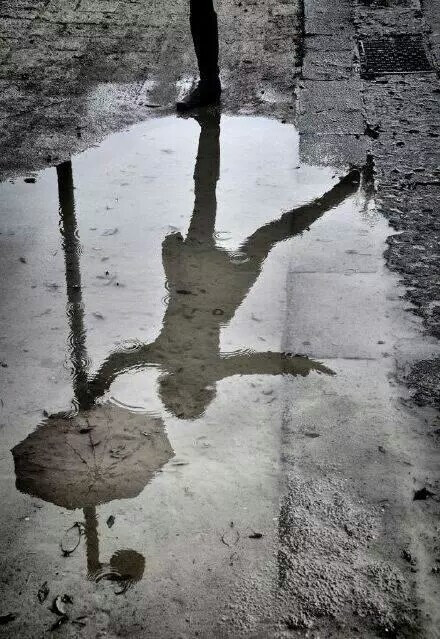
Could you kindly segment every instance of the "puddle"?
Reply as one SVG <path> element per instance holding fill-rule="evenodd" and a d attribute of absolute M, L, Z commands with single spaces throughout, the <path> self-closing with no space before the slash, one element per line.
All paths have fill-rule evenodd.
<path fill-rule="evenodd" d="M 29 530 L 22 528 L 7 553 L 32 571 L 38 581 L 59 581 L 93 617 L 92 629 L 117 628 L 146 609 L 156 637 L 187 628 L 186 617 L 193 615 L 201 625 L 229 603 L 231 591 L 253 575 L 265 575 L 255 587 L 264 598 L 271 590 L 277 573 L 274 545 L 277 534 L 280 461 L 283 415 L 295 396 L 298 416 L 303 410 L 307 440 L 321 440 L 316 424 L 305 416 L 312 405 L 325 413 L 324 401 L 360 375 L 375 375 L 375 361 L 385 379 L 387 354 L 406 329 L 393 327 L 382 310 L 390 285 L 384 278 L 381 254 L 387 225 L 377 218 L 356 171 L 345 174 L 300 163 L 298 134 L 292 126 L 261 118 L 228 117 L 209 112 L 196 119 L 159 118 L 131 128 L 59 167 L 36 174 L 34 184 L 19 179 L 0 185 L 3 212 L 0 234 L 4 308 L 0 344 L 8 365 L 8 384 L 2 392 L 4 436 L 14 459 L 2 458 L 3 502 L 14 513 L 39 499 Z M 131 597 L 117 619 L 108 611 L 101 614 L 113 592 Z M 66 559 L 60 551 L 60 539 L 73 528 L 79 542 Z M 118 581 L 114 590 L 107 589 L 105 581 Z M 37 548 L 30 559 L 22 549 Z M 235 547 L 221 542 L 233 537 Z"/>

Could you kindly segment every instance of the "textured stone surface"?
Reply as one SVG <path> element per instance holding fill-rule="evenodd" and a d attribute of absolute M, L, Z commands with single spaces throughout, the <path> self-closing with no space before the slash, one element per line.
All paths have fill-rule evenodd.
<path fill-rule="evenodd" d="M 195 78 L 196 68 L 189 28 L 187 0 L 105 0 L 98 2 L 94 0 L 30 0 L 3 0 L 0 9 L 0 145 L 1 149 L 0 176 L 54 164 L 89 146 L 106 134 L 132 123 L 172 109 L 179 92 Z M 296 3 L 279 0 L 222 0 L 218 3 L 221 51 L 222 78 L 225 88 L 224 107 L 226 111 L 273 114 L 285 119 L 292 118 L 293 83 L 296 72 L 299 16 Z"/>
<path fill-rule="evenodd" d="M 365 82 L 363 91 L 366 119 L 369 126 L 377 131 L 377 138 L 371 140 L 371 152 L 374 159 L 377 208 L 400 234 L 389 237 L 386 256 L 389 267 L 401 274 L 406 290 L 406 297 L 414 306 L 414 310 L 422 319 L 427 331 L 436 337 L 440 338 L 440 215 L 440 172 L 438 159 L 440 128 L 440 85 L 436 73 L 422 73 L 411 75 L 388 75 L 371 82 Z M 358 29 L 378 33 L 390 31 L 430 33 L 429 12 L 425 21 L 421 6 L 415 4 L 407 11 L 378 12 L 366 7 L 359 9 L 357 16 Z M 438 378 L 438 360 L 414 366 L 411 378 L 417 401 L 439 406 L 438 393 L 431 392 Z"/>
<path fill-rule="evenodd" d="M 376 209 L 389 220 L 391 226 L 385 258 L 388 266 L 401 280 L 405 297 L 427 333 L 423 351 L 427 357 L 419 362 L 414 348 L 406 343 L 396 358 L 397 378 L 408 386 L 413 402 L 421 406 L 439 408 L 440 365 L 437 340 L 440 336 L 440 174 L 439 168 L 440 86 L 437 73 L 380 76 L 374 81 L 364 81 L 359 86 L 359 63 L 356 45 L 358 36 L 367 35 L 380 37 L 389 33 L 423 33 L 435 61 L 439 60 L 439 12 L 434 1 L 420 3 L 416 0 L 368 0 L 338 3 L 336 7 L 325 0 L 306 3 L 304 66 L 297 94 L 302 158 L 335 165 L 354 164 L 365 167 L 364 175 L 374 197 Z M 370 611 L 358 609 L 354 616 L 362 620 L 361 636 L 399 636 L 438 638 L 438 622 L 430 617 L 428 601 L 438 597 L 437 585 L 433 579 L 430 564 L 438 551 L 438 501 L 424 505 L 425 517 L 413 539 L 417 561 L 412 594 L 401 577 L 382 567 L 376 576 L 384 587 L 382 575 L 386 574 L 390 591 L 385 588 L 381 602 L 385 609 L 376 606 L 372 595 Z M 329 617 L 338 618 L 340 608 L 355 610 L 366 566 L 359 554 L 352 564 L 357 566 L 357 582 L 352 584 L 349 606 L 339 585 L 350 579 L 349 572 L 339 577 L 328 594 L 329 578 L 319 581 L 325 573 L 324 565 L 305 576 L 311 586 L 312 601 L 290 604 L 287 622 L 299 637 L 310 631 L 309 606 Z M 325 524 L 316 512 L 317 504 L 304 509 L 292 484 L 283 505 L 286 521 L 297 521 L 299 532 L 302 513 L 323 525 L 322 534 L 310 550 L 315 561 L 322 562 L 322 556 L 332 557 L 328 546 L 321 554 L 318 549 L 326 541 Z M 418 437 L 428 442 L 423 465 L 425 469 L 424 482 L 431 492 L 438 493 L 438 418 L 428 418 Z M 303 551 L 288 524 L 282 538 L 286 555 L 284 559 L 287 591 L 293 596 L 300 586 L 302 574 L 297 571 Z M 321 462 L 324 453 L 303 460 L 303 448 L 295 442 L 297 455 L 286 463 L 291 470 L 294 483 Z M 349 631 L 342 622 L 337 636 L 354 636 L 354 623 Z M 377 620 L 376 629 L 367 630 L 369 617 Z M 353 131 L 353 117 L 363 126 Z M 338 521 L 333 534 L 338 535 L 343 525 Z M 330 116 L 336 123 L 332 130 L 327 125 Z M 331 509 L 332 498 L 327 495 L 327 508 Z M 311 134 L 310 122 L 315 122 L 315 132 Z M 335 470 L 326 468 L 329 477 Z M 323 18 L 327 11 L 327 29 Z M 335 468 L 344 463 L 337 459 Z M 334 33 L 328 26 L 335 24 Z M 357 551 L 362 554 L 362 542 Z"/>
<path fill-rule="evenodd" d="M 438 55 L 439 13 L 432 2 L 420 3 L 416 0 L 402 2 L 387 0 L 382 1 L 344 2 L 329 6 L 325 0 L 305 3 L 305 46 L 301 80 L 297 91 L 298 103 L 298 127 L 302 135 L 301 146 L 304 159 L 313 158 L 329 164 L 350 164 L 365 165 L 368 155 L 374 183 L 376 206 L 399 234 L 389 237 L 386 257 L 389 267 L 400 274 L 406 289 L 406 297 L 414 306 L 414 312 L 422 318 L 426 330 L 435 337 L 440 337 L 440 262 L 439 257 L 440 235 L 440 173 L 438 155 L 440 132 L 440 85 L 436 72 L 379 76 L 373 81 L 360 81 L 356 39 L 363 35 L 379 37 L 391 33 L 422 33 L 431 49 L 434 62 Z M 430 385 L 425 374 L 420 379 L 419 399 L 428 397 Z M 435 393 L 428 403 L 439 405 Z M 433 362 L 428 370 L 435 370 L 437 365 Z M 327 27 L 317 27 L 323 20 Z M 333 32 L 329 27 L 330 23 L 336 25 Z M 419 369 L 415 367 L 413 383 Z"/>

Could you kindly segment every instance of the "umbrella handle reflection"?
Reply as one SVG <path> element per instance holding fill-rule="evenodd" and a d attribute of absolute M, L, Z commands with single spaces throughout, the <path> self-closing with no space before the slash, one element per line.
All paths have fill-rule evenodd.
<path fill-rule="evenodd" d="M 145 560 L 144 556 L 133 550 L 128 549 L 116 551 L 112 556 L 109 564 L 105 563 L 101 563 L 99 556 L 99 547 L 98 518 L 95 506 L 83 507 L 84 521 L 84 532 L 86 539 L 87 575 L 89 580 L 97 582 L 104 579 L 119 582 L 122 588 L 115 594 L 124 594 L 130 586 L 142 579 L 145 568 Z"/>
<path fill-rule="evenodd" d="M 99 546 L 98 523 L 96 509 L 94 506 L 90 506 L 83 509 L 85 529 L 87 566 L 87 574 L 89 579 L 94 580 L 102 567 L 99 558 Z"/>

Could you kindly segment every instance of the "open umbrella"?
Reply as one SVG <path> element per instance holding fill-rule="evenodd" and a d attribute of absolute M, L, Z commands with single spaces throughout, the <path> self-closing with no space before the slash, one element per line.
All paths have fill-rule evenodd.
<path fill-rule="evenodd" d="M 88 577 L 98 581 L 104 578 L 123 582 L 122 593 L 133 583 L 142 578 L 146 559 L 139 553 L 131 549 L 117 550 L 108 564 L 100 562 L 98 527 L 96 506 L 117 499 L 133 498 L 140 494 L 151 479 L 174 455 L 161 419 L 142 414 L 134 414 L 111 405 L 101 405 L 71 418 L 56 416 L 47 419 L 29 436 L 12 450 L 15 466 L 17 488 L 23 492 L 68 509 L 83 508 L 84 525 L 76 523 L 71 530 L 78 540 L 71 548 L 76 548 L 79 543 L 81 534 L 85 533 Z M 63 553 L 68 554 L 62 544 Z"/>

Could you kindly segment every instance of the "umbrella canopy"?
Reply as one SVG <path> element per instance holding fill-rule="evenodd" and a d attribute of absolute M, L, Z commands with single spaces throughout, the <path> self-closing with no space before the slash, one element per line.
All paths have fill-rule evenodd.
<path fill-rule="evenodd" d="M 131 413 L 112 404 L 103 404 L 70 418 L 55 415 L 47 419 L 22 442 L 12 449 L 15 464 L 16 484 L 18 490 L 65 508 L 72 509 L 94 506 L 114 500 L 136 497 L 159 470 L 175 455 L 169 442 L 162 419 L 147 414 Z"/>

